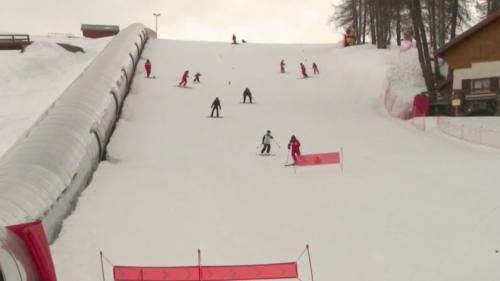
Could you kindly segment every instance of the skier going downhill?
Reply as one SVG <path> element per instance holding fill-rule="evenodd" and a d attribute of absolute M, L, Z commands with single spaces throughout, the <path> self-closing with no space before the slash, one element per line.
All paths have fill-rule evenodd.
<path fill-rule="evenodd" d="M 301 72 L 303 77 L 304 78 L 308 78 L 309 76 L 307 74 L 305 65 L 302 63 L 300 63 Z"/>
<path fill-rule="evenodd" d="M 189 70 L 186 70 L 183 75 L 182 78 L 181 82 L 179 83 L 178 87 L 186 87 L 186 86 L 188 82 L 187 80 L 189 76 Z"/>
<path fill-rule="evenodd" d="M 150 78 L 151 70 L 151 64 L 149 60 L 150 59 L 147 59 L 144 66 L 145 68 L 147 78 Z"/>
<path fill-rule="evenodd" d="M 243 93 L 243 103 L 246 103 L 247 96 L 249 99 L 250 103 L 252 103 L 252 94 L 249 89 L 250 88 L 246 88 Z"/>
<path fill-rule="evenodd" d="M 297 160 L 298 156 L 302 155 L 301 154 L 300 149 L 300 145 L 301 145 L 298 139 L 293 135 L 292 135 L 290 140 L 288 144 L 288 150 L 292 150 L 291 151 L 292 158 L 294 162 L 294 165 Z"/>
<path fill-rule="evenodd" d="M 283 59 L 282 59 L 280 63 L 280 73 L 285 73 L 285 63 Z"/>
<path fill-rule="evenodd" d="M 273 136 L 271 135 L 271 131 L 269 130 L 268 129 L 265 135 L 264 135 L 262 139 L 262 143 L 263 147 L 261 151 L 261 154 L 265 154 L 264 153 L 268 154 L 270 153 L 271 145 L 271 141 L 273 140 Z"/>
<path fill-rule="evenodd" d="M 216 97 L 211 106 L 212 110 L 210 117 L 213 118 L 214 116 L 214 112 L 216 112 L 216 116 L 218 119 L 219 115 L 219 109 L 222 109 L 220 101 L 218 97 Z"/>
<path fill-rule="evenodd" d="M 312 66 L 314 73 L 314 74 L 318 74 L 320 73 L 317 65 L 314 61 L 312 65 Z"/>
<path fill-rule="evenodd" d="M 195 77 L 193 81 L 193 83 L 200 83 L 200 76 L 202 76 L 202 74 L 198 72 L 193 76 Z"/>

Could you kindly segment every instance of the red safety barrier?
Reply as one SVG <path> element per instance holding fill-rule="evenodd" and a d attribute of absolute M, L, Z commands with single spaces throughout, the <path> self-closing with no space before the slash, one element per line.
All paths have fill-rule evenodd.
<path fill-rule="evenodd" d="M 341 169 L 343 169 L 343 151 L 342 149 L 338 152 L 323 153 L 302 155 L 297 157 L 297 161 L 295 162 L 295 166 L 301 167 L 306 166 L 325 165 L 328 164 L 339 164 L 341 165 Z"/>
<path fill-rule="evenodd" d="M 333 152 L 331 153 L 311 154 L 298 156 L 296 163 L 295 161 L 295 166 L 309 166 L 316 165 L 333 164 L 337 164 L 341 163 L 341 156 L 340 152 Z"/>
<path fill-rule="evenodd" d="M 206 281 L 221 281 L 244 280 L 279 279 L 290 279 L 298 277 L 297 262 L 290 262 L 288 263 L 267 264 L 255 265 L 214 266 L 160 267 L 142 267 L 120 266 L 113 267 L 115 281 L 197 281 L 201 280 Z"/>

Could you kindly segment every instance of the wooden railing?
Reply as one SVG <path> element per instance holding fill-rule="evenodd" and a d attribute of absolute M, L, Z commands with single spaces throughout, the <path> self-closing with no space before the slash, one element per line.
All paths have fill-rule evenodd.
<path fill-rule="evenodd" d="M 0 34 L 0 41 L 6 41 L 17 42 L 21 42 L 30 43 L 30 36 L 27 34 Z"/>
<path fill-rule="evenodd" d="M 0 50 L 12 50 L 19 49 L 23 51 L 25 47 L 31 44 L 30 37 L 28 34 L 0 34 Z"/>

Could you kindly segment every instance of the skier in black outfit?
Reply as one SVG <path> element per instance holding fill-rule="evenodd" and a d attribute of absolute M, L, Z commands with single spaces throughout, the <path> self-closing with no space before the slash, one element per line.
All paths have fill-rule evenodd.
<path fill-rule="evenodd" d="M 246 88 L 243 93 L 243 103 L 246 103 L 247 96 L 249 99 L 251 104 L 252 102 L 252 95 L 249 89 L 250 88 Z"/>
<path fill-rule="evenodd" d="M 261 151 L 261 154 L 265 154 L 264 153 L 268 154 L 270 153 L 271 145 L 271 141 L 273 140 L 273 136 L 271 135 L 271 131 L 269 130 L 268 129 L 265 135 L 264 135 L 262 139 L 262 143 L 263 147 Z"/>
<path fill-rule="evenodd" d="M 219 117 L 219 109 L 223 109 L 221 108 L 221 104 L 220 101 L 218 97 L 216 97 L 211 106 L 212 110 L 210 117 L 213 117 L 214 113 L 215 110 L 216 112 L 216 117 Z"/>

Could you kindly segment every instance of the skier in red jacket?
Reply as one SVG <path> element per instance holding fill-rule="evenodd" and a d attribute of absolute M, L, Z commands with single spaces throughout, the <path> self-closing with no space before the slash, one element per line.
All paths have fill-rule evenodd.
<path fill-rule="evenodd" d="M 193 83 L 200 83 L 200 79 L 199 79 L 202 74 L 198 72 L 193 76 L 195 77 L 193 81 Z"/>
<path fill-rule="evenodd" d="M 296 160 L 297 161 L 298 156 L 302 155 L 301 154 L 300 149 L 300 145 L 301 145 L 298 139 L 293 135 L 292 135 L 290 140 L 288 144 L 288 149 L 290 150 L 291 148 L 291 154 L 295 164 Z"/>
<path fill-rule="evenodd" d="M 283 59 L 282 59 L 280 63 L 280 71 L 281 73 L 285 73 L 285 63 Z"/>
<path fill-rule="evenodd" d="M 179 83 L 178 87 L 186 87 L 188 81 L 187 80 L 189 76 L 189 70 L 186 70 L 183 75 L 182 78 L 181 82 Z"/>
<path fill-rule="evenodd" d="M 314 73 L 314 74 L 318 74 L 320 73 L 317 65 L 314 61 L 312 65 L 312 66 Z"/>
<path fill-rule="evenodd" d="M 232 38 L 233 43 L 231 44 L 238 44 L 237 41 L 235 33 L 234 35 L 233 33 Z"/>
<path fill-rule="evenodd" d="M 150 79 L 151 69 L 151 64 L 149 60 L 150 59 L 147 59 L 144 66 L 145 68 L 146 74 L 148 79 L 149 77 Z"/>
<path fill-rule="evenodd" d="M 307 74 L 305 65 L 302 63 L 300 63 L 301 71 L 301 72 L 303 76 L 303 78 L 308 78 L 309 76 Z"/>

